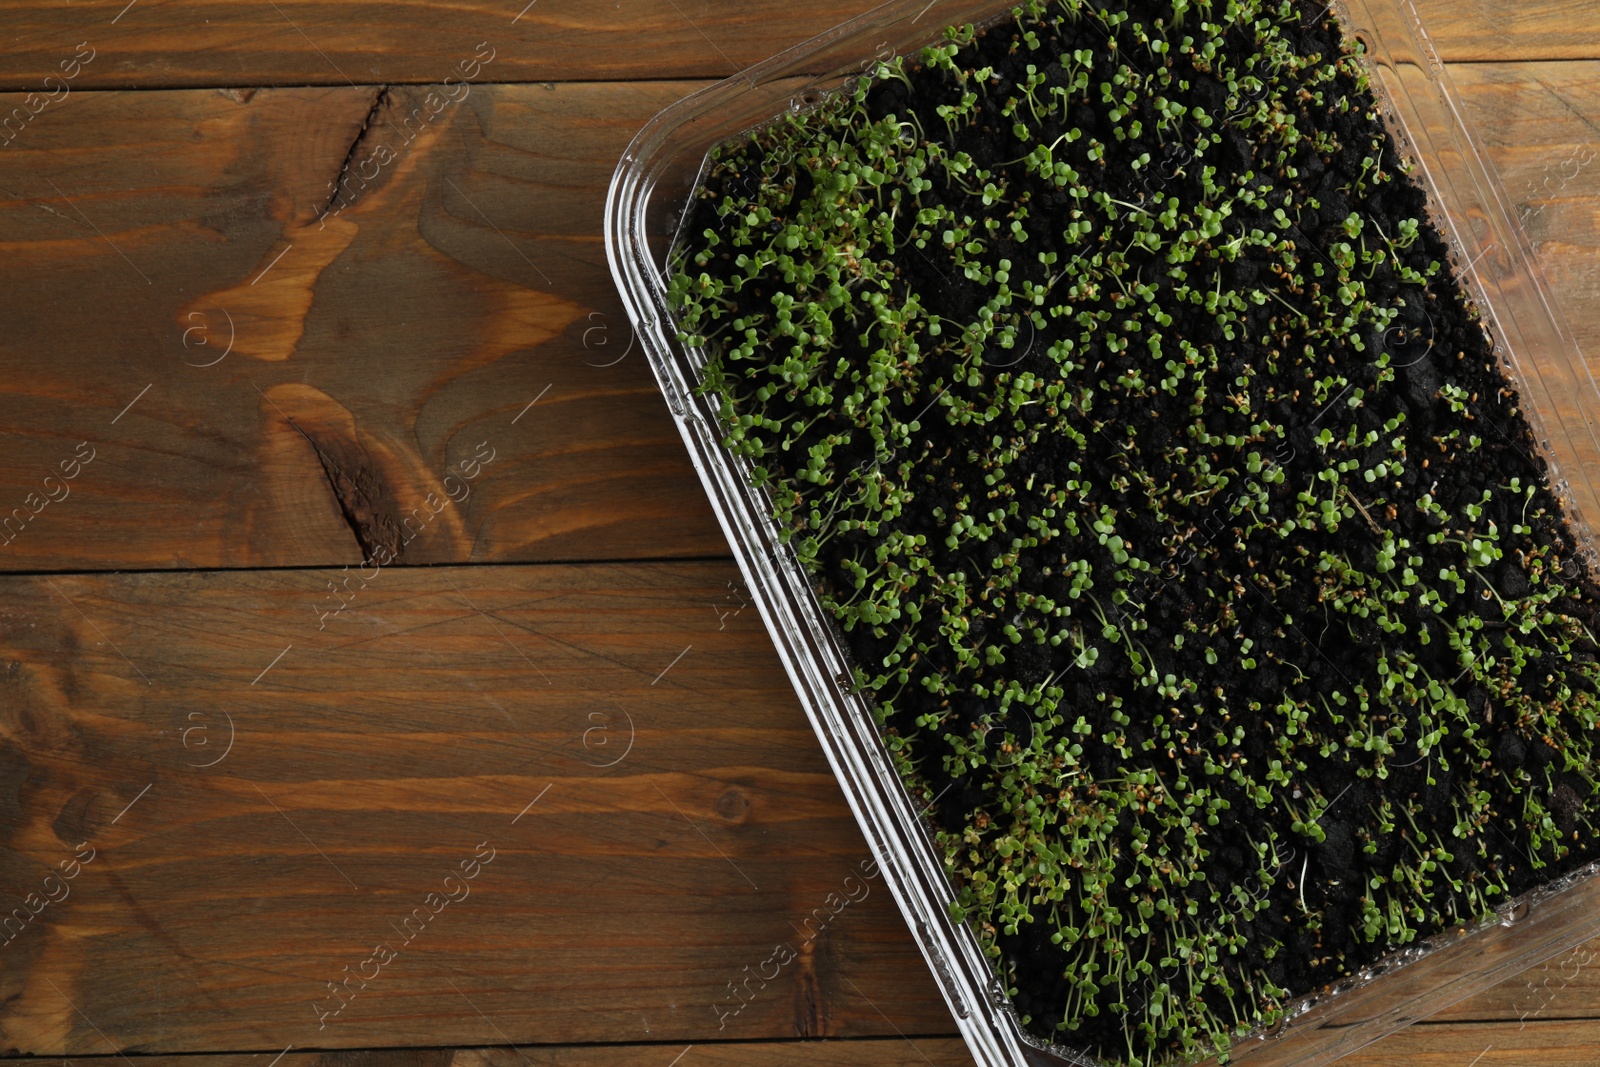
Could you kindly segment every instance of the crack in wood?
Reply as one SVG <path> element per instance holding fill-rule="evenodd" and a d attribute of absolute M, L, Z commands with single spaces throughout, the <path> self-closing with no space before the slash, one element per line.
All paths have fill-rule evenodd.
<path fill-rule="evenodd" d="M 317 215 L 317 222 L 325 219 L 333 209 L 340 197 L 343 179 L 353 165 L 366 137 L 376 118 L 389 99 L 390 85 L 384 85 L 379 87 L 362 122 L 361 126 L 349 147 L 333 179 L 330 180 L 331 190 L 330 196 Z"/>
<path fill-rule="evenodd" d="M 801 943 L 798 954 L 799 966 L 796 980 L 794 1030 L 796 1036 L 805 1039 L 821 1038 L 830 1036 L 827 999 L 822 988 L 817 959 L 817 942 L 826 938 L 826 928 L 818 931 L 816 938 L 809 938 Z"/>

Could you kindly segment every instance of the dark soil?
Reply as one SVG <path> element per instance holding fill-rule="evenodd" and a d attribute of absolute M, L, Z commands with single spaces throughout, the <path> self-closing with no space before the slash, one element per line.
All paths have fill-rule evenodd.
<path fill-rule="evenodd" d="M 1122 1062 L 1180 1054 L 1186 1043 L 1158 1029 L 1131 1035 L 1125 1021 L 1150 1011 L 1155 988 L 1226 1021 L 1241 1010 L 1169 951 L 1173 929 L 1236 932 L 1244 941 L 1218 966 L 1259 980 L 1243 1001 L 1251 1024 L 1282 1002 L 1261 989 L 1301 996 L 1362 968 L 1407 941 L 1483 917 L 1486 904 L 1544 883 L 1600 856 L 1592 834 L 1596 589 L 1585 574 L 1517 398 L 1449 266 L 1419 285 L 1388 262 L 1358 268 L 1374 301 L 1403 308 L 1394 323 L 1327 344 L 1291 336 L 1283 308 L 1312 308 L 1287 285 L 1281 255 L 1247 244 L 1237 259 L 1203 263 L 1222 291 L 1274 285 L 1279 299 L 1251 305 L 1232 335 L 1201 305 L 1175 296 L 1160 255 L 1133 248 L 1127 265 L 1158 288 L 1154 302 L 1127 299 L 1109 283 L 1080 293 L 1042 327 L 1009 310 L 1014 344 L 985 346 L 976 375 L 959 352 L 930 346 L 888 394 L 887 416 L 911 434 L 890 456 L 844 414 L 825 414 L 787 445 L 775 432 L 763 460 L 778 493 L 825 496 L 799 475 L 816 443 L 835 434 L 830 471 L 890 470 L 911 495 L 891 525 L 842 531 L 817 548 L 818 591 L 837 617 L 859 594 L 847 563 L 870 559 L 890 529 L 925 536 L 926 575 L 962 576 L 967 647 L 1001 658 L 962 664 L 934 609 L 881 626 L 847 622 L 845 636 L 908 781 L 924 798 L 967 911 L 1035 1033 Z M 1141 803 L 1110 803 L 1122 843 L 1142 829 L 1192 863 L 1189 916 L 1149 926 L 1150 969 L 1075 1002 L 1070 981 L 1086 957 L 1082 939 L 1053 943 L 1044 897 L 1052 876 L 1028 869 L 1034 902 L 1006 921 L 972 872 L 1006 870 L 993 849 L 1033 832 L 1046 849 L 1078 832 L 1071 814 L 1137 770 L 1151 770 L 1170 796 L 1202 783 L 1222 805 L 1197 851 Z M 1266 207 L 1239 202 L 1211 248 L 1254 229 L 1282 231 L 1297 264 L 1327 263 L 1353 212 L 1369 238 L 1421 219 L 1417 241 L 1396 257 L 1421 275 L 1450 258 L 1365 89 L 1343 72 L 1321 101 L 1290 98 L 1299 130 L 1332 133 L 1329 152 L 1302 139 L 1285 158 L 1228 125 L 1205 157 L 1223 188 L 1260 176 Z M 1035 52 L 1009 22 L 982 32 L 955 62 L 998 73 L 955 145 L 985 166 L 1017 158 L 1069 129 L 1054 113 L 1024 142 L 1000 110 L 1032 64 L 1060 80 L 1055 53 L 1092 50 L 1091 84 L 1162 61 L 1122 30 L 1115 53 L 1092 20 L 1045 25 Z M 1133 117 L 1156 126 L 1146 97 L 1117 123 L 1100 107 L 1074 105 L 1073 165 L 1131 207 L 1102 247 L 1121 246 L 1139 207 L 1206 199 L 1190 138 L 1116 137 Z M 1007 204 L 1029 206 L 1026 243 L 996 236 L 974 260 L 992 269 L 1010 260 L 1010 290 L 1047 282 L 1078 250 L 1062 234 L 1074 199 L 1020 164 L 1004 168 Z M 1165 373 L 1139 346 L 1114 351 L 1106 325 L 1067 372 L 1051 347 L 1080 335 L 1079 315 L 1150 323 L 1148 305 L 1173 315 L 1161 331 L 1215 355 L 1178 393 L 1115 388 L 1118 375 Z M 950 321 L 973 322 L 995 285 L 966 277 L 940 246 L 917 249 L 908 223 L 891 253 L 893 300 L 912 294 Z M 1375 583 L 1385 537 L 1409 539 L 1414 571 L 1443 607 L 1412 598 L 1387 609 L 1406 632 L 1391 633 L 1319 564 L 1334 554 Z M 732 284 L 743 276 L 722 198 L 749 198 L 770 139 L 714 172 L 686 233 L 723 235 L 705 271 Z M 1537 667 L 1463 667 L 1445 626 L 1498 641 L 1518 625 L 1502 604 L 1544 594 L 1551 642 L 1527 636 Z M 1070 564 L 1084 561 L 1119 637 L 1102 641 L 1092 613 L 1086 638 L 1099 655 L 1087 666 L 1074 645 L 1012 640 L 1003 628 L 1060 630 L 1059 618 L 1038 605 L 1072 601 Z M 920 69 L 877 84 L 866 100 L 870 118 L 914 115 L 929 140 L 945 130 L 935 108 L 961 97 L 946 72 Z M 1404 465 L 1340 499 L 1333 524 L 1283 526 L 1334 459 L 1380 463 L 1401 437 Z M 1400 652 L 1467 708 L 1426 745 L 1427 702 L 1379 699 L 1384 669 Z M 1413 853 L 1414 831 L 1384 825 L 1385 798 L 1452 850 L 1423 896 L 1406 896 L 1394 873 Z M 979 417 L 1021 375 L 1069 383 L 1068 401 Z M 1390 733 L 1391 755 L 1356 744 L 1325 698 L 1336 692 L 1371 706 L 1371 722 Z M 1186 56 L 1187 102 L 1219 117 L 1249 104 Z M 1307 10 L 1287 38 L 1298 55 L 1338 55 L 1337 27 Z M 814 168 L 787 163 L 789 184 L 765 195 L 779 218 L 816 196 Z M 1116 514 L 1116 532 L 1151 569 L 1130 578 L 1088 521 L 1103 508 Z M 1504 558 L 1468 569 L 1453 530 L 1494 525 Z M 1118 849 L 1107 899 L 1127 915 L 1138 909 L 1132 852 Z M 743 399 L 735 408 L 803 422 L 818 414 L 806 397 L 779 392 L 762 405 Z M 865 366 L 875 345 L 854 322 L 838 329 L 840 365 Z M 761 312 L 784 283 L 771 272 L 741 284 L 737 306 Z M 1363 927 L 1364 903 L 1404 897 L 1402 929 Z M 1298 736 L 1338 740 L 1332 751 L 1284 743 L 1283 705 L 1309 715 Z M 953 517 L 1007 511 L 986 537 L 967 533 L 948 549 Z M 938 179 L 921 197 L 978 217 L 978 200 Z M 1012 681 L 1027 691 L 1059 687 L 1055 710 L 999 698 Z M 1490 816 L 1459 837 L 1464 796 L 1485 793 Z M 1162 675 L 1190 684 L 1180 693 L 1145 684 L 1135 642 Z M 1268 804 L 1211 765 L 1241 766 L 1273 795 Z M 1378 431 L 1381 443 L 1339 451 L 1317 443 L 1326 428 L 1338 442 Z M 1372 137 L 1381 138 L 1380 181 L 1359 186 Z M 1134 25 L 1172 16 L 1171 6 L 1128 3 Z M 1321 798 L 1320 839 L 1295 822 L 1312 798 Z M 1220 492 L 1197 475 L 1196 456 L 1229 476 Z M 937 580 L 914 575 L 907 599 L 936 597 Z M 1530 794 L 1560 833 L 1529 827 Z M 1291 747 L 1289 781 L 1261 777 Z M 1284 476 L 1274 483 L 1249 468 L 1252 451 Z M 1415 505 L 1426 493 L 1452 518 L 1443 522 Z M 1089 137 L 1107 146 L 1102 164 L 1081 156 Z M 1287 232 L 1273 212 L 1286 204 L 1301 209 Z M 1531 501 L 1505 488 L 1513 477 L 1537 487 Z M 1256 43 L 1241 25 L 1228 40 L 1247 53 Z M 1031 519 L 1051 532 L 1018 548 Z M 1345 378 L 1344 392 L 1318 389 L 1328 374 Z M 1081 744 L 1075 769 L 1058 745 Z M 1458 567 L 1466 588 L 1435 576 Z M 1056 880 L 1077 877 L 1056 857 Z M 1276 840 L 1268 859 L 1250 846 Z M 1453 411 L 1445 387 L 1466 395 Z"/>

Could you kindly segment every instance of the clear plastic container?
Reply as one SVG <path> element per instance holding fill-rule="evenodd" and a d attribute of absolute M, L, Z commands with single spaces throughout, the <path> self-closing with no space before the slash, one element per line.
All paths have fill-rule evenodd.
<path fill-rule="evenodd" d="M 750 487 L 748 463 L 723 450 L 716 404 L 694 395 L 705 354 L 679 344 L 666 298 L 665 264 L 712 147 L 788 112 L 808 109 L 879 61 L 935 42 L 946 25 L 1007 18 L 1013 3 L 993 0 L 894 0 L 665 109 L 642 129 L 622 156 L 608 194 L 604 221 L 608 259 L 628 312 L 746 581 L 841 786 L 978 1065 L 1095 1064 L 1090 1056 L 1040 1042 L 1022 1030 L 971 930 L 948 917 L 953 894 L 927 828 L 886 754 L 866 698 L 851 693 L 846 647 L 814 598 L 808 578 L 772 523 L 766 496 Z M 1430 198 L 1430 212 L 1515 384 L 1586 560 L 1597 558 L 1589 520 L 1600 515 L 1600 443 L 1595 430 L 1600 394 L 1547 287 L 1497 176 L 1467 127 L 1453 86 L 1410 0 L 1337 0 L 1331 7 L 1349 35 L 1364 41 L 1372 87 L 1402 157 L 1410 159 Z M 1236 1043 L 1228 1059 L 1255 1067 L 1325 1064 L 1600 936 L 1600 863 L 1503 906 L 1502 919 L 1418 943 L 1333 986 L 1302 997 L 1284 1024 Z"/>

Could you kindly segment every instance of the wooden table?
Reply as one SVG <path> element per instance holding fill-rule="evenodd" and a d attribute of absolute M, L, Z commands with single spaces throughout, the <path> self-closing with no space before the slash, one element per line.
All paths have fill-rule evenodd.
<path fill-rule="evenodd" d="M 855 14 L 862 2 L 759 0 L 436 0 L 359 4 L 316 0 L 13 0 L 2 10 L 0 233 L 4 258 L 0 606 L 0 901 L 23 908 L 0 944 L 0 1054 L 249 1065 L 372 1064 L 463 1065 L 970 1064 L 882 880 L 867 880 L 837 915 L 824 908 L 868 854 L 739 578 L 618 303 L 600 242 L 601 202 L 617 156 L 640 124 L 673 99 Z M 1583 346 L 1598 351 L 1600 10 L 1576 0 L 1426 0 L 1424 13 Z M 1349 1063 L 1593 1065 L 1600 1056 L 1593 954 L 1562 959 L 1350 1059 Z M 776 979 L 745 983 L 781 943 L 798 949 Z"/>

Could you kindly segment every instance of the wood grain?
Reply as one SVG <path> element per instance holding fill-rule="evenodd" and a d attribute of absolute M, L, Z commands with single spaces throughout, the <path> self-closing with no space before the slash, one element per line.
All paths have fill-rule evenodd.
<path fill-rule="evenodd" d="M 1338 1061 L 1341 1067 L 1543 1067 L 1587 1067 L 1600 1060 L 1600 1022 L 1584 1019 L 1524 1023 L 1416 1024 Z"/>
<path fill-rule="evenodd" d="M 1576 946 L 1552 959 L 1457 1005 L 1433 1017 L 1438 1021 L 1512 1020 L 1522 1027 L 1546 1020 L 1569 1019 L 1600 1019 L 1600 938 Z"/>
<path fill-rule="evenodd" d="M 765 1044 L 697 1045 L 679 1061 L 679 1067 L 743 1067 L 757 1063 L 766 1067 L 835 1067 L 839 1064 L 859 1064 L 863 1067 L 967 1067 L 974 1062 L 960 1039 L 945 1037 L 897 1037 L 885 1039 L 821 1042 L 776 1042 Z M 613 1062 L 622 1067 L 655 1067 L 662 1062 L 662 1055 L 678 1051 L 669 1047 L 665 1049 L 619 1048 L 613 1060 L 604 1058 L 608 1050 L 551 1050 L 551 1067 L 600 1067 Z M 506 1048 L 456 1051 L 451 1067 L 513 1067 L 516 1055 Z"/>
<path fill-rule="evenodd" d="M 668 84 L 481 88 L 432 116 L 427 92 L 401 88 L 382 95 L 348 88 L 264 90 L 241 100 L 215 92 L 80 93 L 42 114 L 0 159 L 0 229 L 14 285 L 1 344 L 8 378 L 0 405 L 11 460 L 0 473 L 0 515 L 14 518 L 0 537 L 0 569 L 276 566 L 359 562 L 382 545 L 406 563 L 723 555 L 726 547 L 615 294 L 598 235 L 604 191 L 620 152 L 640 123 L 694 86 Z M 42 482 L 85 440 L 97 456 L 49 502 Z M 425 538 L 408 538 L 404 521 L 431 496 L 453 501 Z M 480 452 L 494 457 L 468 485 L 459 466 Z"/>
<path fill-rule="evenodd" d="M 696 83 L 480 87 L 430 120 L 424 90 L 267 89 L 241 100 L 215 92 L 80 93 L 40 117 L 0 160 L 0 232 L 17 284 L 4 338 L 9 380 L 0 407 L 12 460 L 0 472 L 0 570 L 289 566 L 358 562 L 381 547 L 408 563 L 718 556 L 727 550 L 617 301 L 597 235 L 603 196 L 615 159 L 637 125 Z M 1460 91 L 1584 350 L 1600 352 L 1597 211 L 1600 91 L 1594 62 L 1458 68 Z M 52 502 L 44 483 L 83 441 L 96 457 Z M 429 495 L 454 499 L 424 537 L 410 535 Z M 495 457 L 468 486 L 459 467 L 481 449 Z"/>
<path fill-rule="evenodd" d="M 1512 212 L 1521 220 L 1568 316 L 1592 343 L 1599 320 L 1592 309 L 1595 287 L 1593 251 L 1600 246 L 1600 218 L 1600 102 L 1600 66 L 1592 62 L 1462 66 L 1452 72 L 1470 123 L 1500 178 Z"/>
<path fill-rule="evenodd" d="M 1531 63 L 1535 62 L 1600 58 L 1600 11 L 1582 0 L 1536 0 L 1530 4 L 1511 0 L 1415 0 L 1416 9 L 1442 59 L 1450 63 L 1485 62 Z"/>
<path fill-rule="evenodd" d="M 287 1052 L 277 1067 L 529 1067 L 692 1067 L 837 1067 L 842 1064 L 876 1067 L 969 1067 L 973 1062 L 960 1038 L 916 1035 L 911 1037 L 802 1041 L 732 1042 L 693 1045 L 651 1044 L 590 1046 L 537 1046 L 399 1050 L 335 1051 L 317 1053 Z M 138 1061 L 146 1067 L 267 1067 L 275 1053 L 153 1056 Z M 122 1060 L 112 1056 L 84 1057 L 66 1060 L 73 1067 L 127 1067 Z M 0 1059 L 0 1063 L 21 1065 L 33 1061 Z"/>
<path fill-rule="evenodd" d="M 603 5 L 570 0 L 409 0 L 365 6 L 358 14 L 334 0 L 167 0 L 136 0 L 120 18 L 111 21 L 128 0 L 84 5 L 62 0 L 24 0 L 0 10 L 0 34 L 9 44 L 0 62 L 0 89 L 38 89 L 83 40 L 97 52 L 71 83 L 76 88 L 420 84 L 444 82 L 486 42 L 495 54 L 478 78 L 502 82 L 577 81 L 726 77 L 876 6 L 871 0 L 826 0 L 804 6 L 775 0 L 624 0 Z"/>
<path fill-rule="evenodd" d="M 0 591 L 0 900 L 13 924 L 0 937 L 0 1051 L 45 1055 L 250 1049 L 705 1040 L 948 1033 L 952 1022 L 881 878 L 859 868 L 869 855 L 755 613 L 728 563 L 644 566 L 381 568 L 365 586 L 328 570 L 3 579 Z M 319 617 L 331 575 L 350 604 L 338 615 Z M 483 861 L 468 884 L 458 874 L 476 856 Z"/>
<path fill-rule="evenodd" d="M 239 0 L 222 6 L 211 0 L 136 0 L 123 11 L 125 0 L 85 5 L 59 0 L 21 0 L 0 10 L 0 31 L 9 46 L 0 60 L 0 89 L 60 91 L 46 76 L 60 77 L 80 41 L 95 51 L 70 84 L 72 90 L 93 88 L 415 84 L 442 83 L 486 42 L 495 54 L 480 78 L 503 82 L 618 80 L 727 76 L 876 6 L 868 0 L 828 0 L 803 6 L 766 0 L 628 0 L 603 6 L 562 0 L 418 0 L 384 4 L 375 17 L 352 17 L 347 6 L 328 0 Z M 1439 51 L 1447 61 L 1523 61 L 1600 58 L 1600 12 L 1581 0 L 1421 0 L 1417 6 Z"/>
<path fill-rule="evenodd" d="M 968 1067 L 973 1062 L 959 1038 L 914 1035 L 870 1039 L 710 1043 L 689 1045 L 659 1044 L 403 1049 L 309 1053 L 289 1051 L 277 1063 L 279 1067 L 528 1067 L 734 1067 L 834 1067 L 839 1064 L 880 1067 Z M 1343 1067 L 1591 1067 L 1600 1057 L 1600 1023 L 1588 1020 L 1555 1020 L 1518 1023 L 1440 1024 L 1421 1022 L 1336 1062 Z M 276 1051 L 254 1053 L 141 1057 L 142 1067 L 268 1067 Z M 122 1059 L 106 1055 L 75 1057 L 65 1061 L 67 1067 L 127 1067 Z M 0 1063 L 20 1065 L 33 1061 L 0 1059 Z"/>

